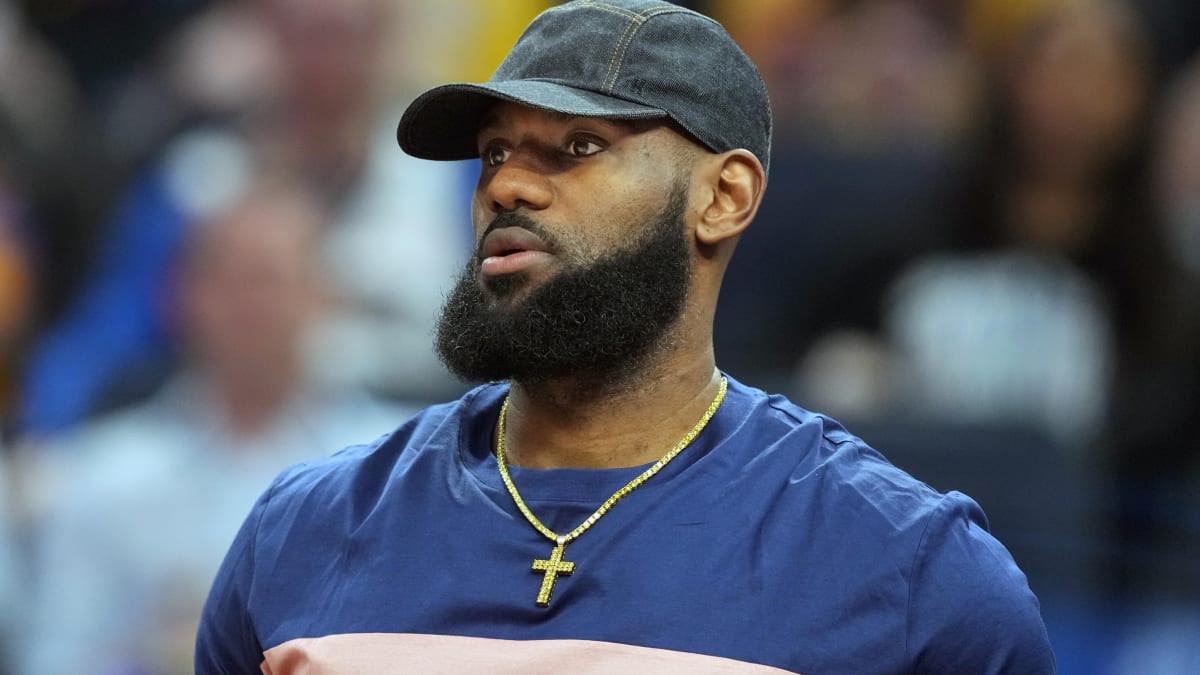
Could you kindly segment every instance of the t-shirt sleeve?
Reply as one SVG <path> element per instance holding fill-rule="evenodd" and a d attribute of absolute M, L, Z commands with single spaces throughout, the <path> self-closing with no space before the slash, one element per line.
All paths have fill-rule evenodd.
<path fill-rule="evenodd" d="M 203 610 L 197 636 L 194 658 L 195 674 L 202 675 L 260 674 L 263 651 L 255 631 L 248 605 L 253 579 L 255 541 L 257 537 L 260 523 L 273 489 L 274 484 L 257 502 L 239 530 L 216 576 Z"/>
<path fill-rule="evenodd" d="M 986 518 L 976 503 L 959 493 L 951 492 L 943 498 L 931 515 L 913 561 L 908 612 L 908 650 L 915 665 L 913 673 L 961 673 L 1037 675 L 1055 672 L 1055 662 L 1036 597 L 1008 551 L 987 531 Z"/>

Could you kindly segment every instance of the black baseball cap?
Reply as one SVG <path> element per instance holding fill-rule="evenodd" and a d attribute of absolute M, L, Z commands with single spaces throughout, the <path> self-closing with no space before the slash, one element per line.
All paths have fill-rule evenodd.
<path fill-rule="evenodd" d="M 575 0 L 542 12 L 529 26 L 487 83 L 452 83 L 433 88 L 415 99 L 405 111 L 397 129 L 398 144 L 410 155 L 439 161 L 477 158 L 476 137 L 483 116 L 498 99 L 576 116 L 621 119 L 670 118 L 713 153 L 746 148 L 768 168 L 773 118 L 765 86 L 756 67 L 718 22 L 701 14 L 661 0 Z"/>

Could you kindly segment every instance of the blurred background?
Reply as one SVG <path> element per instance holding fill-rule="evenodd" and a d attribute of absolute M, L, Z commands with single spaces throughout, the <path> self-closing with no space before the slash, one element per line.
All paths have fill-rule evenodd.
<path fill-rule="evenodd" d="M 476 165 L 413 161 L 397 149 L 393 129 L 408 99 L 444 80 L 485 80 L 544 0 L 0 0 L 0 673 L 190 673 L 191 640 L 207 586 L 245 512 L 273 475 L 288 465 L 384 434 L 422 406 L 460 393 L 433 355 L 431 331 L 442 296 L 471 248 L 468 202 Z M 962 490 L 978 500 L 1038 593 L 1062 673 L 1200 673 L 1200 158 L 1200 2 L 1182 0 L 697 0 L 685 4 L 720 19 L 760 67 L 772 96 L 776 124 L 770 188 L 727 276 L 717 321 L 717 361 L 729 374 L 838 418 L 896 463 L 941 490 Z"/>

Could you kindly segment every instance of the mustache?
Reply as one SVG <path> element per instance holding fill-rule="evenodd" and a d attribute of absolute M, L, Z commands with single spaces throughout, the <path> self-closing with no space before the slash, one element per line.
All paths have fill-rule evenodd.
<path fill-rule="evenodd" d="M 517 227 L 528 231 L 538 236 L 551 252 L 560 251 L 560 244 L 557 238 L 531 218 L 523 213 L 513 212 L 506 212 L 500 214 L 489 223 L 478 240 L 475 252 L 476 261 L 482 261 L 483 243 L 491 232 L 502 228 Z"/>

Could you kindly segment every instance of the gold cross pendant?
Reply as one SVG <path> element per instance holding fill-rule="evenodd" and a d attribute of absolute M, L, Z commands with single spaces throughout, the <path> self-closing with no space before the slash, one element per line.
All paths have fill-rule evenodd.
<path fill-rule="evenodd" d="M 563 560 L 566 542 L 560 537 L 548 560 L 542 559 L 534 559 L 531 570 L 544 572 L 542 584 L 535 603 L 540 607 L 548 607 L 558 575 L 569 575 L 573 573 L 575 566 L 573 562 Z"/>

